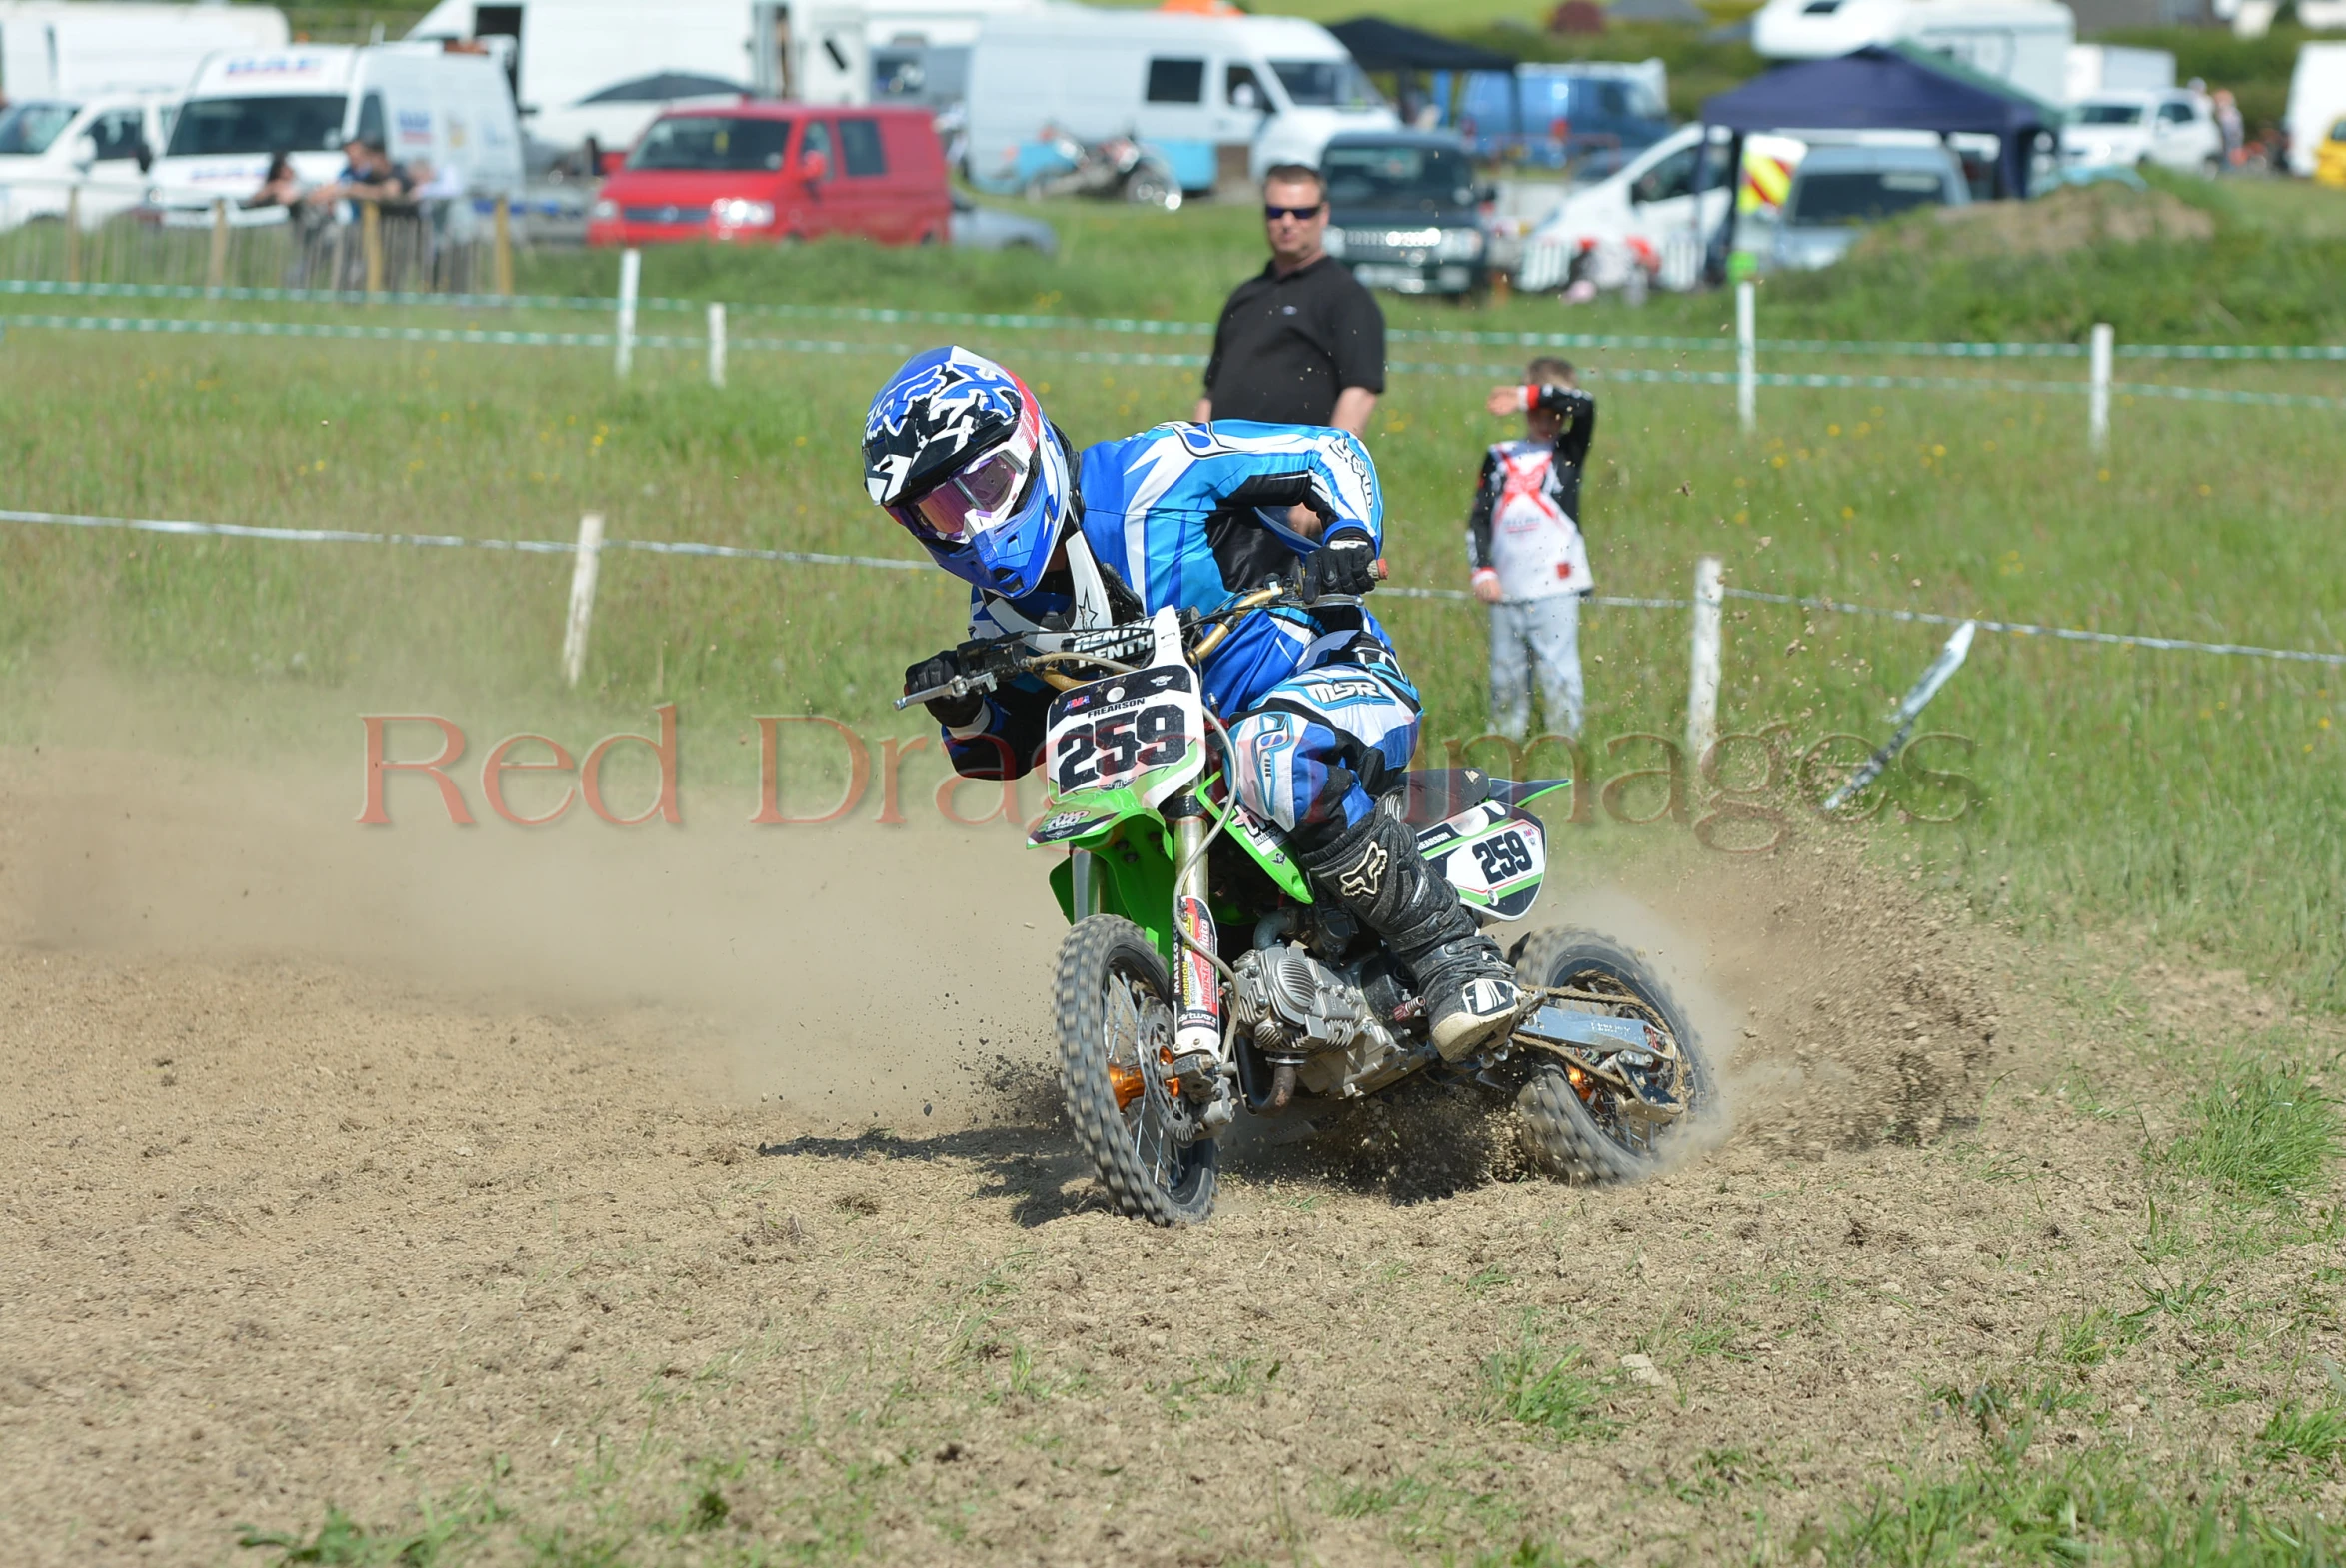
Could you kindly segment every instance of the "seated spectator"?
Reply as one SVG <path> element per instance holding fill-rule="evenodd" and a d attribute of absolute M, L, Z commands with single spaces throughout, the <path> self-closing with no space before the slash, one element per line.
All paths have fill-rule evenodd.
<path fill-rule="evenodd" d="M 289 153 L 279 152 L 274 154 L 263 183 L 253 195 L 243 200 L 240 205 L 247 210 L 295 206 L 301 197 L 301 183 L 292 166 Z"/>

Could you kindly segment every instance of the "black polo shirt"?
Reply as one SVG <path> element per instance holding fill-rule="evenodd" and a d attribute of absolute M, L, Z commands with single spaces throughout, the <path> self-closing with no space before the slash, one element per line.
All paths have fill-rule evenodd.
<path fill-rule="evenodd" d="M 1375 300 L 1340 261 L 1324 257 L 1281 278 L 1271 265 L 1233 291 L 1221 312 L 1204 381 L 1213 417 L 1311 425 L 1328 424 L 1341 390 L 1355 386 L 1380 395 L 1384 389 L 1384 322 Z"/>

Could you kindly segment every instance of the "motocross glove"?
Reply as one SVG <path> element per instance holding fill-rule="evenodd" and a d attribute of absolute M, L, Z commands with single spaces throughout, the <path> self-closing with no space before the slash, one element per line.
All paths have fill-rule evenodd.
<path fill-rule="evenodd" d="M 965 673 L 956 650 L 946 650 L 908 668 L 905 679 L 905 692 L 909 694 L 948 683 Z M 930 700 L 923 706 L 942 726 L 956 728 L 969 725 L 985 710 L 985 698 L 981 693 L 971 693 L 959 698 L 943 697 Z"/>
<path fill-rule="evenodd" d="M 1306 602 L 1330 595 L 1359 596 L 1369 592 L 1375 585 L 1374 568 L 1377 548 L 1367 535 L 1355 530 L 1345 530 L 1324 541 L 1307 559 L 1303 586 Z"/>

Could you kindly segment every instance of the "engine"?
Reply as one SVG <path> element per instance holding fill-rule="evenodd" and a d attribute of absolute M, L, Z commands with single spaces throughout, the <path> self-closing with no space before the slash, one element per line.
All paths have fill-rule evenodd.
<path fill-rule="evenodd" d="M 1272 1062 L 1299 1063 L 1314 1051 L 1347 1050 L 1364 1037 L 1390 1039 L 1360 989 L 1298 948 L 1275 943 L 1244 952 L 1231 966 L 1238 980 L 1228 998 L 1237 1022 L 1249 1032 L 1255 1046 Z"/>

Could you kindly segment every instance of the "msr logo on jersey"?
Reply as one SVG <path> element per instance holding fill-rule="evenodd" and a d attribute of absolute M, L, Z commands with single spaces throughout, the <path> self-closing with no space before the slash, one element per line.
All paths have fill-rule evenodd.
<path fill-rule="evenodd" d="M 1352 679 L 1310 683 L 1305 689 L 1306 694 L 1312 701 L 1333 704 L 1355 699 L 1379 699 L 1388 695 L 1380 685 L 1372 681 Z"/>

